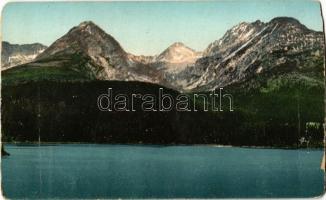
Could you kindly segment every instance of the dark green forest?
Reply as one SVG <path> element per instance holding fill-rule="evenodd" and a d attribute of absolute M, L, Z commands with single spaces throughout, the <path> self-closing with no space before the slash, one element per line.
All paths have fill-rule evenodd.
<path fill-rule="evenodd" d="M 158 91 L 161 86 L 147 83 L 135 82 L 103 81 L 70 82 L 46 81 L 34 81 L 17 84 L 4 84 L 2 88 L 2 140 L 6 142 L 72 142 L 99 143 L 162 144 L 216 144 L 223 145 L 285 147 L 293 148 L 302 147 L 319 147 L 323 146 L 324 87 L 322 81 L 308 80 L 304 77 L 294 74 L 285 76 L 278 76 L 263 82 L 256 81 L 256 87 L 249 88 L 246 83 L 223 88 L 225 92 L 233 95 L 234 111 L 230 112 L 224 107 L 222 111 L 216 112 L 210 111 L 206 112 L 200 109 L 196 112 L 179 112 L 174 109 L 164 112 L 148 112 L 140 110 L 141 102 L 135 102 L 136 112 L 122 112 L 116 111 L 104 112 L 99 110 L 97 104 L 98 96 L 107 92 L 108 88 L 112 88 L 115 93 L 129 94 L 133 93 L 158 95 Z M 164 87 L 165 92 L 175 97 L 180 93 Z M 202 102 L 197 101 L 198 107 L 202 107 Z M 193 95 L 188 93 L 189 98 Z"/>

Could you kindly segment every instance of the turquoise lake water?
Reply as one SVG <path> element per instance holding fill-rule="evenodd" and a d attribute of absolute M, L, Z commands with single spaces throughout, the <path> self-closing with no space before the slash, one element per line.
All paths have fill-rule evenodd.
<path fill-rule="evenodd" d="M 227 147 L 193 146 L 161 146 L 139 145 L 97 145 L 77 144 L 75 145 L 55 145 L 27 146 L 5 145 L 6 149 L 11 155 L 2 159 L 2 184 L 4 195 L 9 198 L 141 198 L 203 198 L 268 197 L 309 197 L 318 196 L 323 193 L 323 172 L 320 168 L 323 150 L 292 150 L 270 149 L 259 149 Z"/>

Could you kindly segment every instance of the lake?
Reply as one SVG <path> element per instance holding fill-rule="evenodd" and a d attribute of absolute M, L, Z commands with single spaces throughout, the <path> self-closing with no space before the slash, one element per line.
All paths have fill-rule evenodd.
<path fill-rule="evenodd" d="M 2 184 L 4 195 L 9 198 L 141 198 L 209 198 L 262 197 L 309 197 L 318 196 L 323 193 L 323 172 L 320 168 L 323 150 L 292 150 L 202 146 L 162 146 L 140 145 L 99 145 L 91 144 L 33 145 L 19 146 L 8 144 L 4 146 L 11 155 L 2 159 Z"/>

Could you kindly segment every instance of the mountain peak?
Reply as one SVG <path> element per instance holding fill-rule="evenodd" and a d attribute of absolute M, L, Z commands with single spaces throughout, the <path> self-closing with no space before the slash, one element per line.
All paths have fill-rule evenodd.
<path fill-rule="evenodd" d="M 158 54 L 157 61 L 163 62 L 174 63 L 192 63 L 199 57 L 200 53 L 197 52 L 184 44 L 185 43 L 180 42 L 176 42 L 171 45 L 159 55 Z"/>
<path fill-rule="evenodd" d="M 102 29 L 92 21 L 86 21 L 82 22 L 77 26 L 71 29 L 74 30 L 89 31 L 93 31 L 91 30 L 98 32 L 104 33 L 106 32 Z"/>
<path fill-rule="evenodd" d="M 84 27 L 89 25 L 92 26 L 98 26 L 92 21 L 84 21 L 80 23 L 78 27 Z"/>
<path fill-rule="evenodd" d="M 39 59 L 52 55 L 65 52 L 67 54 L 83 53 L 92 57 L 101 56 L 107 58 L 114 56 L 122 56 L 126 54 L 120 45 L 112 36 L 108 34 L 102 29 L 93 22 L 91 21 L 85 21 L 71 29 L 63 36 L 56 41 L 47 49 L 43 53 L 38 56 Z"/>
<path fill-rule="evenodd" d="M 302 24 L 298 21 L 300 20 L 294 19 L 296 18 L 283 16 L 281 17 L 276 17 L 274 18 L 269 22 L 273 23 L 277 22 L 278 23 L 287 23 Z"/>
<path fill-rule="evenodd" d="M 68 33 L 72 33 L 77 31 L 78 32 L 82 32 L 78 34 L 87 34 L 94 35 L 99 34 L 104 35 L 106 34 L 104 30 L 102 29 L 97 25 L 94 22 L 90 21 L 83 21 L 85 22 L 81 22 L 78 26 L 75 26 L 71 29 L 70 29 Z"/>
<path fill-rule="evenodd" d="M 294 18 L 290 17 L 275 17 L 277 18 L 273 18 L 269 23 L 269 24 L 274 25 L 280 25 L 284 27 L 286 30 L 290 26 L 297 28 L 297 29 L 305 32 L 306 31 L 310 31 L 310 29 L 309 29 L 298 20 Z"/>
<path fill-rule="evenodd" d="M 189 47 L 184 44 L 185 43 L 180 42 L 176 42 L 174 43 L 167 48 L 163 53 L 169 51 L 175 52 L 175 51 L 179 52 L 177 51 L 181 51 L 188 50 L 186 51 L 196 52 L 196 51 Z"/>
<path fill-rule="evenodd" d="M 171 44 L 169 48 L 172 47 L 186 47 L 186 45 L 184 43 L 180 42 L 176 42 L 172 44 L 172 46 Z"/>
<path fill-rule="evenodd" d="M 287 32 L 291 31 L 298 32 L 309 32 L 313 30 L 308 29 L 305 25 L 301 24 L 300 21 L 292 17 L 275 17 L 277 18 L 273 18 L 268 24 L 272 26 L 276 26 L 281 27 L 282 31 L 283 32 Z"/>

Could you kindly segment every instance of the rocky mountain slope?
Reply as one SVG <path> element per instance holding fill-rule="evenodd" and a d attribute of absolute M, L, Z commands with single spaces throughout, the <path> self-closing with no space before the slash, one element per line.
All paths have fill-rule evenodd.
<path fill-rule="evenodd" d="M 37 57 L 35 62 L 39 63 L 44 61 L 51 60 L 56 66 L 58 61 L 63 64 L 69 62 L 72 68 L 77 71 L 82 71 L 88 74 L 87 76 L 93 79 L 106 80 L 133 80 L 156 83 L 161 81 L 160 72 L 147 66 L 147 65 L 132 57 L 127 53 L 126 53 L 117 41 L 113 37 L 106 33 L 99 27 L 92 22 L 88 21 L 82 23 L 78 26 L 73 28 L 65 35 L 56 41 L 41 54 Z M 84 59 L 84 63 L 74 62 L 74 60 L 80 61 Z"/>
<path fill-rule="evenodd" d="M 17 45 L 19 44 L 11 44 L 8 42 L 4 41 L 2 42 L 1 61 L 1 66 L 2 70 L 5 69 L 18 65 L 26 63 L 31 61 L 36 58 L 36 56 L 43 52 L 47 47 L 46 46 L 39 43 L 29 44 Z"/>
<path fill-rule="evenodd" d="M 269 74 L 268 76 L 293 72 L 306 73 L 314 71 L 321 74 L 323 70 L 324 54 L 324 37 L 322 32 L 317 32 L 309 29 L 294 18 L 282 17 L 278 17 L 267 23 L 259 21 L 251 23 L 241 23 L 226 32 L 222 38 L 210 44 L 204 52 L 203 57 L 197 60 L 194 69 L 202 71 L 194 74 L 200 77 L 193 81 L 184 89 L 189 90 L 211 90 L 220 87 L 224 87 L 236 83 L 243 82 L 255 77 Z"/>

